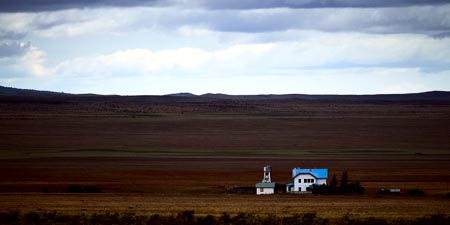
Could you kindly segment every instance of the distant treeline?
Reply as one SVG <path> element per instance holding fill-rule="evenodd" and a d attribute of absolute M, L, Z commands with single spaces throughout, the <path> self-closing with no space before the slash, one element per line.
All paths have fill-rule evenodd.
<path fill-rule="evenodd" d="M 365 192 L 365 188 L 361 185 L 359 181 L 351 182 L 349 182 L 349 178 L 347 171 L 343 171 L 341 178 L 339 183 L 335 174 L 332 178 L 330 184 L 318 185 L 314 185 L 312 191 L 313 194 L 330 194 L 334 195 L 339 194 L 364 194 Z"/>
<path fill-rule="evenodd" d="M 262 224 L 267 225 L 426 225 L 439 225 L 450 224 L 450 217 L 446 215 L 440 214 L 430 215 L 413 219 L 400 219 L 388 220 L 381 218 L 367 217 L 369 218 L 353 218 L 349 215 L 345 215 L 340 218 L 331 220 L 325 218 L 317 217 L 316 213 L 299 214 L 286 217 L 281 217 L 273 215 L 265 216 L 242 213 L 234 216 L 224 213 L 220 216 L 198 216 L 194 215 L 194 211 L 185 211 L 181 212 L 176 215 L 167 216 L 163 216 L 156 214 L 147 216 L 145 215 L 137 215 L 133 213 L 125 213 L 121 214 L 117 213 L 92 214 L 66 215 L 54 212 L 35 212 L 21 213 L 16 211 L 14 212 L 6 212 L 0 213 L 0 224 L 7 225 L 48 225 L 52 224 L 65 225 L 88 225 L 92 224 L 101 225 L 106 224 L 111 225 L 115 224 L 140 225 L 218 225 L 258 225 Z"/>

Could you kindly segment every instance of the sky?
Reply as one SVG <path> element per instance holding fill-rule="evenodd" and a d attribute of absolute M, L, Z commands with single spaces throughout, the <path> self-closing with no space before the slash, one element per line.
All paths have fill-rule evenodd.
<path fill-rule="evenodd" d="M 0 86 L 74 93 L 87 93 L 133 95 L 158 95 L 182 92 L 190 92 L 195 94 L 214 93 L 240 94 L 364 94 L 408 93 L 438 90 L 450 91 L 450 0 L 148 0 L 0 0 Z"/>

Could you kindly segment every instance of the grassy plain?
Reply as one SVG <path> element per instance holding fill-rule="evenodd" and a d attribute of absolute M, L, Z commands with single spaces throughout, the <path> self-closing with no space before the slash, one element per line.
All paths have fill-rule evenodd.
<path fill-rule="evenodd" d="M 234 213 L 242 212 L 285 215 L 316 211 L 320 217 L 339 217 L 349 212 L 355 216 L 410 217 L 438 213 L 450 214 L 450 200 L 444 196 L 450 191 L 450 103 L 429 101 L 422 102 L 338 101 L 276 100 L 222 100 L 178 98 L 96 97 L 23 98 L 1 97 L 0 105 L 0 210 L 45 211 L 55 210 L 70 213 L 108 211 L 172 214 L 185 210 L 193 210 L 197 213 L 218 215 L 223 212 Z M 339 196 L 285 195 L 263 196 L 225 194 L 225 188 L 235 186 L 252 186 L 262 178 L 262 167 L 265 163 L 273 166 L 273 180 L 280 183 L 290 182 L 290 172 L 293 167 L 328 167 L 331 174 L 339 175 L 345 170 L 349 172 L 351 180 L 359 180 L 369 193 L 363 196 Z M 382 196 L 375 194 L 379 188 L 422 189 L 428 194 L 424 197 Z M 70 184 L 98 186 L 106 193 L 100 194 L 69 194 L 63 192 Z"/>
<path fill-rule="evenodd" d="M 219 216 L 225 212 L 232 215 L 243 213 L 265 215 L 290 216 L 296 214 L 316 212 L 318 217 L 327 218 L 339 218 L 347 214 L 355 218 L 375 217 L 392 219 L 399 218 L 413 218 L 440 213 L 446 215 L 450 213 L 448 208 L 449 202 L 437 197 L 414 198 L 402 197 L 394 197 L 376 198 L 372 196 L 330 196 L 280 195 L 266 196 L 227 194 L 165 194 L 133 193 L 83 194 L 55 194 L 27 193 L 20 195 L 10 194 L 0 194 L 1 200 L 6 207 L 0 208 L 3 211 L 19 208 L 23 211 L 55 211 L 65 214 L 118 212 L 123 213 L 131 212 L 142 215 L 158 214 L 163 215 L 175 215 L 180 212 L 187 210 L 195 211 L 195 215 L 210 215 Z"/>

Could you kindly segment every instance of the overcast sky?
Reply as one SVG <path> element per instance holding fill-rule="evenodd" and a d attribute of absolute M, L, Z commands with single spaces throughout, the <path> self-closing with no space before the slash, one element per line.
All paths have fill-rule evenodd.
<path fill-rule="evenodd" d="M 280 94 L 293 93 L 316 94 L 364 94 L 421 92 L 435 90 L 450 90 L 450 0 L 165 0 L 142 1 L 138 0 L 1 0 L 0 5 L 0 85 L 5 86 L 76 93 L 121 94 L 127 95 L 146 94 L 165 94 L 178 92 L 244 94 Z"/>

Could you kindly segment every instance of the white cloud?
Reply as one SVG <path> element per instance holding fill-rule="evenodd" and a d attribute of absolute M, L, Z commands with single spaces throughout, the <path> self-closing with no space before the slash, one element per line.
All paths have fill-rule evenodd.
<path fill-rule="evenodd" d="M 299 70 L 310 67 L 330 68 L 339 67 L 359 67 L 363 66 L 380 67 L 416 67 L 447 68 L 450 63 L 450 38 L 434 39 L 428 36 L 407 34 L 399 35 L 377 35 L 354 33 L 331 33 L 312 32 L 302 34 L 300 40 L 293 42 L 287 41 L 283 42 L 256 44 L 238 44 L 219 49 L 207 49 L 187 47 L 154 51 L 142 48 L 129 49 L 96 56 L 80 57 L 57 63 L 53 65 L 45 64 L 46 55 L 43 51 L 33 47 L 23 57 L 20 64 L 32 74 L 37 75 L 51 74 L 67 76 L 132 76 L 145 74 L 149 76 L 162 75 L 197 75 L 217 76 L 231 74 L 251 73 L 256 74 L 281 74 L 290 69 Z"/>
<path fill-rule="evenodd" d="M 315 67 L 319 66 L 323 67 L 344 66 L 382 66 L 384 65 L 404 67 L 413 65 L 417 67 L 422 66 L 450 65 L 450 38 L 444 39 L 434 39 L 424 35 L 413 35 L 409 34 L 399 35 L 375 35 L 355 33 L 318 33 L 314 32 L 304 36 L 299 41 L 293 42 L 282 42 L 277 49 L 273 51 L 271 63 L 276 63 L 278 67 Z"/>
<path fill-rule="evenodd" d="M 52 73 L 46 69 L 44 63 L 45 65 L 45 61 L 46 53 L 42 51 L 35 47 L 31 46 L 29 51 L 21 58 L 17 68 L 20 72 L 20 70 L 24 70 L 30 74 L 36 76 L 42 76 L 49 75 Z"/>
<path fill-rule="evenodd" d="M 155 52 L 145 49 L 134 49 L 112 53 L 113 54 L 97 57 L 93 60 L 99 64 L 105 66 L 119 69 L 136 70 L 141 70 L 144 72 L 149 72 L 178 67 L 187 69 L 196 67 L 206 62 L 210 57 L 209 53 L 201 49 L 189 48 L 179 48 L 181 49 L 169 50 L 164 50 Z"/>
<path fill-rule="evenodd" d="M 240 45 L 232 46 L 224 50 L 221 50 L 214 53 L 215 58 L 219 60 L 227 60 L 234 59 L 238 57 L 243 54 L 245 54 L 257 56 L 265 53 L 269 51 L 276 46 L 275 45 L 275 44 L 270 43 L 268 44 L 262 44 L 244 45 Z"/>
<path fill-rule="evenodd" d="M 50 69 L 56 74 L 72 76 L 87 75 L 128 75 L 151 74 L 155 72 L 169 72 L 174 73 L 197 72 L 200 67 L 206 67 L 211 68 L 211 65 L 220 66 L 233 66 L 233 63 L 247 63 L 250 59 L 261 57 L 273 48 L 275 44 L 255 44 L 251 45 L 240 45 L 232 46 L 226 49 L 209 51 L 197 48 L 182 48 L 169 50 L 153 51 L 146 49 L 131 49 L 93 57 L 79 58 L 63 62 Z"/>

